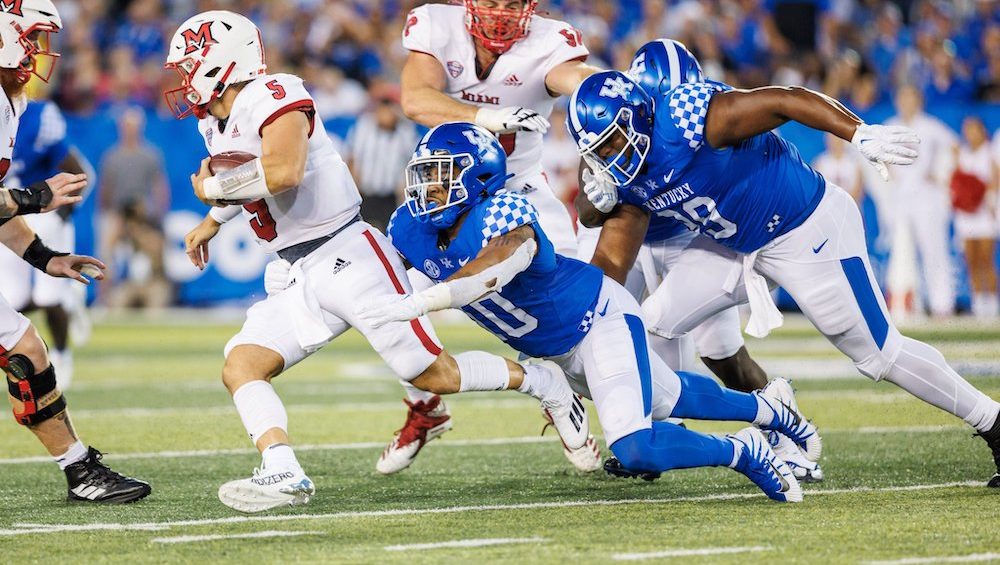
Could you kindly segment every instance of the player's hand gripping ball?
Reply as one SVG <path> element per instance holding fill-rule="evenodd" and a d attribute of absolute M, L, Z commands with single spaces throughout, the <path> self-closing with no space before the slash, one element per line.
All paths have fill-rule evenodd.
<path fill-rule="evenodd" d="M 228 151 L 217 154 L 211 157 L 209 164 L 209 170 L 213 176 L 231 170 L 240 166 L 257 158 L 257 156 L 247 152 L 239 151 Z M 241 205 L 249 203 L 249 200 L 220 200 L 219 203 L 225 205 Z"/>

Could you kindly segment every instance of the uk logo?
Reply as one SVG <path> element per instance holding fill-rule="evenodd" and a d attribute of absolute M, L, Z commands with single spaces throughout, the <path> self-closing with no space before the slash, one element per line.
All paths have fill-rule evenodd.
<path fill-rule="evenodd" d="M 602 87 L 599 93 L 600 96 L 608 98 L 627 98 L 630 94 L 635 85 L 619 76 L 606 78 Z"/>
<path fill-rule="evenodd" d="M 191 29 L 182 31 L 182 35 L 186 43 L 185 56 L 201 50 L 208 46 L 217 43 L 212 34 L 211 27 L 212 22 L 204 22 L 197 31 Z"/>
<path fill-rule="evenodd" d="M 476 147 L 481 154 L 489 151 L 492 146 L 492 139 L 476 129 L 469 129 L 462 132 L 466 139 Z"/>
<path fill-rule="evenodd" d="M 464 66 L 460 62 L 456 61 L 448 61 L 446 65 L 448 71 L 450 75 L 454 78 L 456 78 L 464 72 Z"/>
<path fill-rule="evenodd" d="M 23 10 L 22 8 L 23 0 L 0 0 L 0 11 L 9 14 L 23 17 Z"/>

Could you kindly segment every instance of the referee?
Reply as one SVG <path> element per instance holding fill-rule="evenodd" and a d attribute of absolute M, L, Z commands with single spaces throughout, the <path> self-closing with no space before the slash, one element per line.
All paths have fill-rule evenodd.
<path fill-rule="evenodd" d="M 418 140 L 416 129 L 413 123 L 403 119 L 399 105 L 399 87 L 384 85 L 373 86 L 370 94 L 371 108 L 360 117 L 348 135 L 346 142 L 346 154 L 349 167 L 362 195 L 361 213 L 365 221 L 385 232 L 390 217 L 401 201 L 403 172 Z"/>

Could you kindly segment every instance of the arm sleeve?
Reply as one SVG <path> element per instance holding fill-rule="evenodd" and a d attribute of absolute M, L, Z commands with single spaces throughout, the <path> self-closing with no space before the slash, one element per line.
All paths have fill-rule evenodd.
<path fill-rule="evenodd" d="M 232 205 L 231 206 L 219 207 L 212 207 L 209 212 L 209 216 L 219 224 L 224 224 L 240 215 L 242 209 L 240 206 Z"/>
<path fill-rule="evenodd" d="M 490 204 L 486 207 L 481 231 L 482 239 L 482 247 L 486 246 L 490 240 L 508 233 L 521 226 L 537 223 L 538 219 L 538 213 L 536 209 L 523 195 L 504 193 L 491 198 Z"/>

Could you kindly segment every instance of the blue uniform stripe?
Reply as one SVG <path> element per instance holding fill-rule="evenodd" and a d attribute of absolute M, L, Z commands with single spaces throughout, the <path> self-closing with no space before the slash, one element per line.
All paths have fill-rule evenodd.
<path fill-rule="evenodd" d="M 886 340 L 889 328 L 889 323 L 877 299 L 875 292 L 871 284 L 866 267 L 862 259 L 856 256 L 841 260 L 842 267 L 868 327 L 880 351 Z"/>
<path fill-rule="evenodd" d="M 642 321 L 639 317 L 633 315 L 625 314 L 624 317 L 632 338 L 635 353 L 637 362 L 642 394 L 644 413 L 645 416 L 650 416 L 652 407 L 652 397 L 651 372 L 646 339 L 646 331 Z"/>

